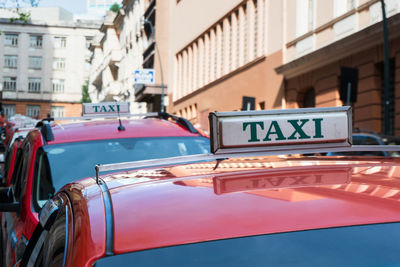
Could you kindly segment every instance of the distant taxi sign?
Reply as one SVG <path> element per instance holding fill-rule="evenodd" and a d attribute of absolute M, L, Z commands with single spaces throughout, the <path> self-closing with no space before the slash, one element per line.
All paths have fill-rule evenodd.
<path fill-rule="evenodd" d="M 101 116 L 106 115 L 115 115 L 119 113 L 120 114 L 129 114 L 130 112 L 129 107 L 129 103 L 127 102 L 103 102 L 99 103 L 83 103 L 83 116 L 92 115 L 90 116 L 97 115 Z"/>
<path fill-rule="evenodd" d="M 259 152 L 263 151 L 280 150 L 286 150 L 290 153 L 291 148 L 294 150 L 304 148 L 350 146 L 352 142 L 351 135 L 352 131 L 351 112 L 351 107 L 333 107 L 331 108 L 312 108 L 264 111 L 222 112 L 214 112 L 209 115 L 211 131 L 211 152 L 216 153 Z"/>

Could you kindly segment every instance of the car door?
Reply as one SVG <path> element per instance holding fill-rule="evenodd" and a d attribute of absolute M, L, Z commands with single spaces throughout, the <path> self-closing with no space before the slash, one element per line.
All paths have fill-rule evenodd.
<path fill-rule="evenodd" d="M 22 235 L 23 225 L 23 221 L 21 217 L 24 213 L 21 203 L 22 199 L 22 193 L 24 189 L 31 151 L 31 144 L 28 142 L 24 142 L 21 148 L 21 153 L 17 161 L 17 165 L 12 177 L 11 186 L 15 200 L 20 203 L 21 209 L 17 212 L 3 212 L 1 227 L 2 225 L 3 244 L 4 260 L 5 266 L 14 266 L 16 254 L 23 252 L 24 248 L 26 245 L 27 239 Z"/>

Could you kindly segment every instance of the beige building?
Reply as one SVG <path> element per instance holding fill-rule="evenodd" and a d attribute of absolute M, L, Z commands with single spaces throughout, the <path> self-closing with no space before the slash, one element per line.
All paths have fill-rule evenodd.
<path fill-rule="evenodd" d="M 100 33 L 95 40 L 90 48 L 92 52 L 91 62 L 92 66 L 90 77 L 90 93 L 93 99 L 98 102 L 105 101 L 129 101 L 131 105 L 131 113 L 160 111 L 162 84 L 167 95 L 167 86 L 166 82 L 168 57 L 168 22 L 163 23 L 168 17 L 168 1 L 159 1 L 160 6 L 156 9 L 156 0 L 123 0 L 122 7 L 118 13 L 108 12 L 100 29 Z M 134 71 L 146 68 L 155 70 L 155 84 L 134 84 L 133 78 Z M 160 54 L 158 56 L 157 47 Z M 161 66 L 161 62 L 166 65 Z"/>
<path fill-rule="evenodd" d="M 353 109 L 353 123 L 356 128 L 371 130 L 382 133 L 384 120 L 383 103 L 383 72 L 384 52 L 382 16 L 380 0 L 284 0 L 284 23 L 285 31 L 283 48 L 283 64 L 276 69 L 278 74 L 283 74 L 285 79 L 285 95 L 286 107 L 293 108 L 311 106 L 323 107 L 328 106 L 341 106 L 348 101 L 340 98 L 341 84 L 346 85 L 346 71 L 342 68 L 352 68 L 357 74 L 356 79 L 358 86 L 356 102 L 352 103 Z M 400 0 L 385 0 L 385 4 L 388 21 L 390 69 L 390 118 L 390 134 L 400 134 L 400 16 Z"/>
<path fill-rule="evenodd" d="M 90 67 L 88 61 L 90 54 L 87 48 L 93 37 L 98 31 L 99 24 L 91 22 L 72 21 L 72 15 L 68 12 L 59 8 L 32 8 L 31 13 L 31 21 L 24 23 L 18 21 L 10 22 L 9 17 L 13 15 L 7 10 L 3 10 L 0 21 L 2 34 L 0 36 L 0 65 L 0 81 L 2 89 L 1 101 L 7 117 L 16 114 L 21 114 L 37 118 L 43 118 L 49 114 L 54 117 L 71 116 L 80 116 L 81 112 L 82 87 L 88 78 Z"/>
<path fill-rule="evenodd" d="M 208 130 L 208 114 L 212 111 L 228 111 L 246 109 L 270 109 L 281 108 L 284 99 L 283 82 L 282 76 L 275 73 L 274 69 L 282 64 L 282 51 L 284 26 L 282 22 L 284 10 L 283 1 L 269 0 L 221 0 L 217 1 L 207 0 L 200 1 L 194 0 L 171 1 L 170 52 L 169 66 L 174 69 L 168 73 L 170 100 L 168 111 L 186 117 L 203 129 Z"/>

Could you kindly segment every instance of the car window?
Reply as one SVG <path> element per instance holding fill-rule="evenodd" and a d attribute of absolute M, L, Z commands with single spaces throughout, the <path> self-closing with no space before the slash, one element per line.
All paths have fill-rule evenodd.
<path fill-rule="evenodd" d="M 96 267 L 103 267 L 124 266 L 134 261 L 135 266 L 189 266 L 193 267 L 200 266 L 293 266 L 301 267 L 307 266 L 400 266 L 400 260 L 399 223 L 388 223 L 323 229 L 253 236 L 220 240 L 147 250 L 102 258 L 96 262 Z"/>
<path fill-rule="evenodd" d="M 13 154 L 14 151 L 10 150 L 6 155 L 5 163 L 4 168 L 4 170 L 3 183 L 6 184 L 8 177 L 9 173 L 9 169 L 10 167 Z M 16 163 L 15 161 L 14 165 Z"/>
<path fill-rule="evenodd" d="M 34 204 L 40 204 L 34 208 L 39 210 L 45 203 L 48 199 L 52 198 L 55 193 L 55 189 L 52 182 L 49 163 L 48 162 L 47 154 L 46 154 L 41 147 L 37 152 L 35 159 L 34 176 L 34 185 L 33 198 L 37 200 Z"/>
<path fill-rule="evenodd" d="M 21 195 L 26 183 L 26 178 L 27 174 L 28 164 L 31 149 L 30 144 L 31 143 L 27 142 L 22 145 L 21 152 L 19 156 L 18 165 L 17 169 L 14 171 L 12 180 L 12 184 L 15 195 L 16 200 L 19 201 L 21 200 Z"/>
<path fill-rule="evenodd" d="M 68 232 L 69 228 L 68 219 L 69 219 L 68 214 L 68 206 L 63 206 L 60 213 L 46 236 L 43 246 L 37 259 L 35 265 L 37 267 L 41 266 L 45 267 L 49 266 L 56 267 L 65 265 L 66 243 L 66 239 L 69 235 Z"/>
<path fill-rule="evenodd" d="M 377 138 L 372 136 L 354 135 L 353 136 L 353 145 L 379 145 L 384 144 Z"/>
<path fill-rule="evenodd" d="M 64 185 L 82 178 L 96 175 L 94 165 L 153 159 L 198 154 L 209 153 L 209 139 L 202 137 L 154 137 L 152 138 L 133 138 L 123 139 L 101 140 L 83 142 L 67 143 L 44 146 L 42 152 L 38 152 L 41 156 L 35 164 L 37 166 L 33 184 L 33 201 L 37 211 L 42 207 L 43 203 Z"/>

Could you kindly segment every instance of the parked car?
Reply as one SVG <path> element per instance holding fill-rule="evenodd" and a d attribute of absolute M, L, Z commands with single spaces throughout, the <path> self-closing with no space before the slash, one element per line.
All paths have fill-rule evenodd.
<path fill-rule="evenodd" d="M 22 259 L 21 264 L 30 263 L 36 266 L 93 266 L 100 267 L 133 265 L 138 266 L 395 266 L 400 264 L 398 232 L 400 225 L 400 160 L 396 158 L 297 156 L 305 153 L 356 150 L 358 146 L 350 144 L 351 132 L 347 108 L 330 109 L 307 109 L 259 112 L 214 113 L 210 115 L 211 135 L 210 154 L 115 164 L 96 165 L 96 176 L 65 185 L 44 207 L 40 215 L 40 221 Z M 372 149 L 386 150 L 379 146 Z"/>
<path fill-rule="evenodd" d="M 51 198 L 64 184 L 90 176 L 92 172 L 94 164 L 116 163 L 128 159 L 133 161 L 184 155 L 207 153 L 209 148 L 209 139 L 200 133 L 185 119 L 163 113 L 155 116 L 141 119 L 130 119 L 120 120 L 116 119 L 84 120 L 78 122 L 60 124 L 45 120 L 38 123 L 37 127 L 28 134 L 21 145 L 21 152 L 17 153 L 15 169 L 12 176 L 10 187 L 2 189 L 6 192 L 0 209 L 2 213 L 1 232 L 5 266 L 13 266 L 21 257 L 38 221 L 38 213 L 46 201 Z"/>

